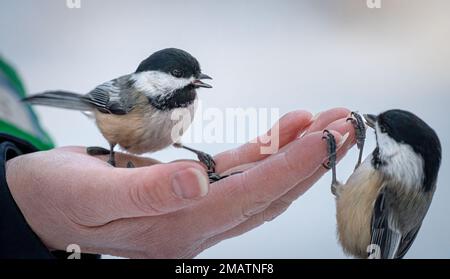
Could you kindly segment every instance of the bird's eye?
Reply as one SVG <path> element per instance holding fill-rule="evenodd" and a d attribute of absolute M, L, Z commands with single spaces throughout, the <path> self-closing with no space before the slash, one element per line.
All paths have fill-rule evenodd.
<path fill-rule="evenodd" d="M 380 129 L 381 133 L 386 133 L 387 131 L 386 127 L 384 125 L 380 125 Z"/>
<path fill-rule="evenodd" d="M 172 70 L 171 74 L 175 77 L 179 78 L 182 77 L 183 73 L 181 70 L 175 69 L 173 70 Z"/>

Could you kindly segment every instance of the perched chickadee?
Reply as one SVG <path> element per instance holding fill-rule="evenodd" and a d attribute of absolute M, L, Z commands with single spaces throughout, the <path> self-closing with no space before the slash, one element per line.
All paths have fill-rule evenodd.
<path fill-rule="evenodd" d="M 187 149 L 197 154 L 200 160 L 207 165 L 209 173 L 213 176 L 215 164 L 211 156 L 205 153 L 184 146 L 173 139 L 172 130 L 178 122 L 171 119 L 172 113 L 182 109 L 190 111 L 192 121 L 194 110 L 194 103 L 197 98 L 196 88 L 212 88 L 209 84 L 203 82 L 204 79 L 212 79 L 207 75 L 202 73 L 198 61 L 188 53 L 180 49 L 168 48 L 156 52 L 140 63 L 136 71 L 104 83 L 84 95 L 63 91 L 49 91 L 23 99 L 30 104 L 43 105 L 88 112 L 94 116 L 97 126 L 110 145 L 110 150 L 96 147 L 87 148 L 88 154 L 95 155 L 109 153 L 110 157 L 109 163 L 115 166 L 114 147 L 118 145 L 130 153 L 138 154 L 157 151 L 174 144 L 174 146 Z M 179 131 L 180 135 L 185 131 Z"/>
<path fill-rule="evenodd" d="M 414 114 L 401 110 L 390 110 L 376 116 L 372 115 L 364 115 L 368 126 L 374 129 L 377 145 L 375 149 L 356 169 L 345 184 L 339 183 L 336 179 L 336 145 L 332 134 L 326 131 L 324 137 L 327 141 L 330 154 L 330 159 L 327 166 L 333 169 L 332 193 L 336 196 L 337 225 L 340 242 L 345 252 L 359 258 L 403 258 L 415 239 L 430 205 L 435 191 L 441 159 L 441 146 L 437 135 L 434 130 Z M 365 127 L 361 117 L 354 113 L 354 121 L 357 133 L 361 135 L 365 134 Z M 356 140 L 361 141 L 362 137 Z"/>

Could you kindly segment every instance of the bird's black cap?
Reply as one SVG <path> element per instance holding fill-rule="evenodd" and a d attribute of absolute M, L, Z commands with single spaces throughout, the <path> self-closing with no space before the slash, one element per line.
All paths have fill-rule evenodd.
<path fill-rule="evenodd" d="M 168 73 L 173 73 L 174 70 L 181 71 L 180 77 L 188 78 L 192 76 L 198 77 L 200 75 L 201 71 L 199 63 L 196 58 L 195 58 L 187 52 L 183 50 L 175 48 L 167 48 L 162 50 L 161 50 L 154 53 L 146 59 L 141 62 L 136 71 L 136 73 L 146 71 L 160 71 Z"/>
<path fill-rule="evenodd" d="M 417 116 L 410 112 L 396 109 L 387 111 L 378 115 L 377 120 L 378 125 L 392 138 L 399 143 L 405 143 L 411 146 L 415 152 L 421 155 L 424 161 L 424 167 L 425 177 L 424 186 L 426 189 L 430 189 L 436 181 L 441 159 L 441 145 L 438 137 L 435 131 L 430 126 Z"/>

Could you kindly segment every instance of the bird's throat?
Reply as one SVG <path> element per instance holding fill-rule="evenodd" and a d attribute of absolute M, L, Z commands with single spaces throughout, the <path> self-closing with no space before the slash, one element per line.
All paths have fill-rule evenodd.
<path fill-rule="evenodd" d="M 188 85 L 183 88 L 173 91 L 174 92 L 153 96 L 148 98 L 151 105 L 160 110 L 169 110 L 177 108 L 181 108 L 186 107 L 190 105 L 196 100 L 197 94 L 195 89 L 192 85 Z"/>

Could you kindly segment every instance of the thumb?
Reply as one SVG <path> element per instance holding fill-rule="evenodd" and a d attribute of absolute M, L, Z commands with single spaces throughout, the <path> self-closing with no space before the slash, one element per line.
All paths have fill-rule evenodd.
<path fill-rule="evenodd" d="M 112 169 L 112 173 L 108 179 L 114 179 L 113 185 L 106 185 L 101 198 L 99 198 L 109 204 L 109 213 L 109 221 L 121 218 L 125 218 L 160 215 L 178 210 L 188 206 L 207 194 L 209 190 L 209 179 L 204 169 L 199 163 L 186 161 L 164 164 L 159 164 L 148 167 L 129 169 L 118 168 Z"/>

